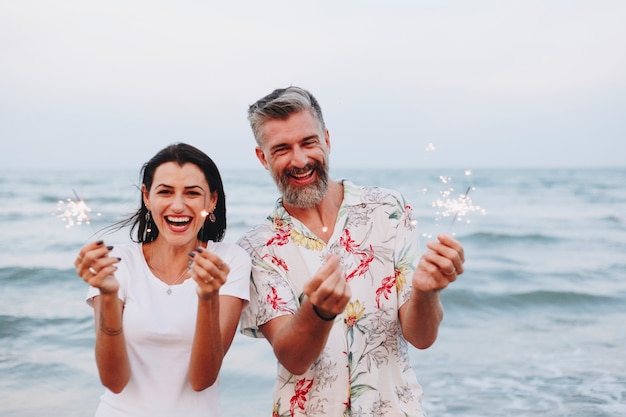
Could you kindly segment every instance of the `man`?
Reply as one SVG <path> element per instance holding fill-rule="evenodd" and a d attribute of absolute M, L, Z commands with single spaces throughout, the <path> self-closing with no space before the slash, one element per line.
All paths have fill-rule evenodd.
<path fill-rule="evenodd" d="M 274 390 L 274 416 L 422 416 L 421 399 L 422 391 L 409 362 L 407 341 L 421 350 L 434 344 L 443 313 L 438 293 L 463 272 L 464 255 L 462 246 L 449 236 L 440 235 L 437 242 L 429 242 L 427 251 L 418 261 L 416 224 L 411 208 L 398 192 L 372 187 L 359 187 L 346 180 L 340 182 L 329 179 L 330 138 L 317 100 L 307 91 L 297 87 L 276 90 L 249 107 L 248 117 L 257 143 L 256 155 L 275 180 L 281 195 L 271 216 L 240 239 L 239 243 L 252 257 L 251 301 L 242 318 L 242 331 L 250 336 L 267 338 L 279 362 L 278 374 Z"/>

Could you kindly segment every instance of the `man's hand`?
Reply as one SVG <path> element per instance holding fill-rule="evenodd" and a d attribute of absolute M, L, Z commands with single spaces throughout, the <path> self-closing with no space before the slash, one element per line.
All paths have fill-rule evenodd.
<path fill-rule="evenodd" d="M 427 250 L 422 257 L 413 275 L 412 281 L 413 289 L 422 292 L 438 291 L 444 289 L 451 283 L 455 281 L 457 277 L 463 273 L 463 264 L 465 260 L 463 246 L 457 241 L 448 235 L 442 234 L 438 236 L 438 241 L 432 241 L 427 243 Z"/>
<path fill-rule="evenodd" d="M 351 288 L 344 279 L 338 255 L 329 255 L 326 260 L 326 264 L 322 266 L 312 278 L 304 286 L 303 291 L 317 311 L 318 315 L 325 317 L 332 317 L 342 313 L 347 305 L 351 297 Z"/>

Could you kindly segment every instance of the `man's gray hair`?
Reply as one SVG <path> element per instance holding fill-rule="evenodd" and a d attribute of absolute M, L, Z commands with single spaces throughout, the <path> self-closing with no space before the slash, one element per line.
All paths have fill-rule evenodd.
<path fill-rule="evenodd" d="M 248 107 L 248 118 L 256 141 L 259 146 L 263 144 L 262 127 L 266 122 L 277 119 L 285 120 L 292 114 L 307 110 L 312 112 L 318 123 L 322 131 L 326 130 L 320 105 L 313 95 L 306 90 L 295 86 L 275 90 Z"/>

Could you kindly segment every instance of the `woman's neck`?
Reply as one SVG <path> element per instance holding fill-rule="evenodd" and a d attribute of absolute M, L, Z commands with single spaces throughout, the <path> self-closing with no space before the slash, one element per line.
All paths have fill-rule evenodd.
<path fill-rule="evenodd" d="M 156 270 L 163 278 L 172 277 L 176 277 L 189 266 L 189 253 L 199 246 L 206 247 L 205 243 L 198 241 L 182 246 L 172 246 L 165 242 L 161 243 L 158 238 L 154 241 L 143 245 L 143 251 L 144 257 L 149 267 Z"/>

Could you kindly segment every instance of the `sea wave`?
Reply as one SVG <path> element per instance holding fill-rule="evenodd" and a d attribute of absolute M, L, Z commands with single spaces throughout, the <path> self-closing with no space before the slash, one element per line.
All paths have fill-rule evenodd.
<path fill-rule="evenodd" d="M 441 294 L 447 309 L 468 312 L 491 312 L 495 311 L 512 314 L 517 314 L 521 311 L 556 310 L 567 312 L 575 312 L 626 311 L 626 293 L 617 293 L 613 296 L 570 291 L 544 290 L 534 290 L 516 293 L 492 293 L 450 288 Z"/>
<path fill-rule="evenodd" d="M 62 344 L 64 344 L 71 340 L 75 342 L 85 341 L 85 336 L 92 334 L 93 326 L 93 318 L 89 316 L 75 317 L 54 317 L 50 318 L 4 315 L 0 315 L 0 339 L 11 339 L 18 335 L 22 337 L 28 337 L 28 343 L 37 343 L 41 344 L 56 340 Z M 88 341 L 91 342 L 90 336 Z"/>
<path fill-rule="evenodd" d="M 626 225 L 626 217 L 617 215 L 618 214 L 614 214 L 612 215 L 607 215 L 600 218 L 599 220 L 609 223 L 614 224 L 622 225 Z"/>
<path fill-rule="evenodd" d="M 67 278 L 70 274 L 75 277 L 75 270 L 72 268 L 56 269 L 58 268 L 32 268 L 15 266 L 17 267 L 8 267 L 0 268 L 0 280 L 3 286 L 9 285 L 16 286 L 23 285 L 29 287 L 33 285 L 49 285 L 54 284 L 55 286 L 61 283 L 67 282 Z"/>
<path fill-rule="evenodd" d="M 542 243 L 546 244 L 559 242 L 561 239 L 557 237 L 540 233 L 526 233 L 520 234 L 485 232 L 476 232 L 464 236 L 464 240 L 474 243 L 490 244 L 511 243 L 519 243 L 531 245 L 537 243 Z"/>
<path fill-rule="evenodd" d="M 108 195 L 105 197 L 91 197 L 88 202 L 90 206 L 108 205 L 107 206 L 119 204 L 139 203 L 139 193 L 137 190 L 137 195 L 132 199 L 127 196 L 121 195 Z M 60 202 L 66 203 L 68 199 L 75 202 L 79 199 L 73 194 L 64 197 L 57 195 L 43 194 L 38 197 L 38 202 L 45 204 L 55 205 Z M 81 200 L 84 196 L 80 196 Z"/>

